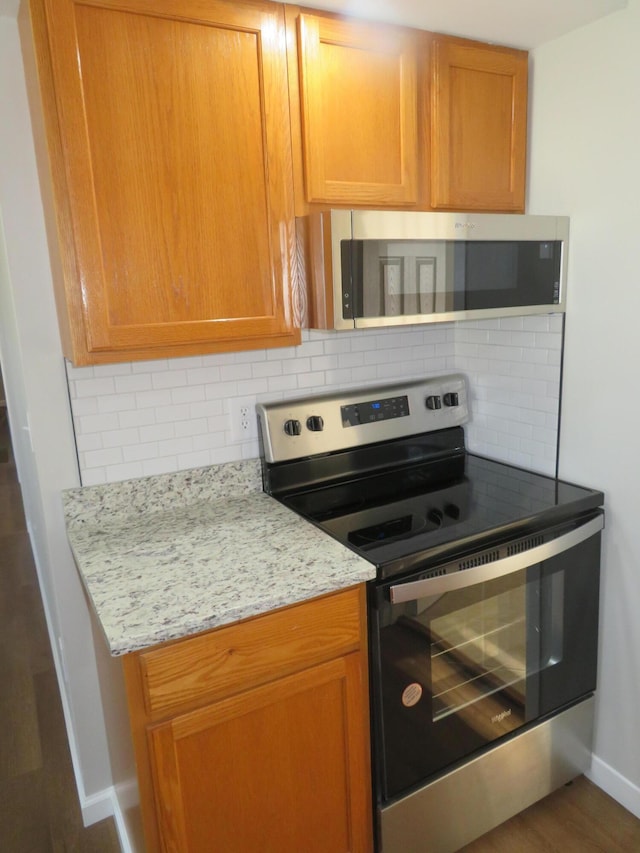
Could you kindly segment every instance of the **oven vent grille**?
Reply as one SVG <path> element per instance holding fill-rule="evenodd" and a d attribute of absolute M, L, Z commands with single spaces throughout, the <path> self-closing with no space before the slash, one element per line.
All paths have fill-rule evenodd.
<path fill-rule="evenodd" d="M 524 552 L 534 547 L 537 547 L 544 544 L 544 536 L 540 535 L 509 545 L 507 549 L 507 556 L 510 556 Z"/>
<path fill-rule="evenodd" d="M 464 570 L 477 567 L 498 560 L 500 557 L 500 553 L 497 549 L 493 551 L 487 552 L 477 555 L 466 560 L 463 560 L 458 563 L 458 570 Z"/>
<path fill-rule="evenodd" d="M 447 574 L 447 567 L 436 569 L 428 572 L 424 574 L 421 578 L 426 579 L 442 576 Z"/>

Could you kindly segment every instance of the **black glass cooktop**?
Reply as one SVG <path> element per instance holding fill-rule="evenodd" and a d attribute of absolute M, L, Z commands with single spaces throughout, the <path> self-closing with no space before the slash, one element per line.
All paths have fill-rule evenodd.
<path fill-rule="evenodd" d="M 311 484 L 279 497 L 284 503 L 377 566 L 379 578 L 387 578 L 428 566 L 517 535 L 527 535 L 590 511 L 602 505 L 603 493 L 464 452 L 455 452 L 448 457 L 364 474 L 356 471 L 342 481 Z"/>

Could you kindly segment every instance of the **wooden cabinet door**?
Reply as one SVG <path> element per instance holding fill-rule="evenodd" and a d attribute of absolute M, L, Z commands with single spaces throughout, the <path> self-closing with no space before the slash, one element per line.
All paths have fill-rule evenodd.
<path fill-rule="evenodd" d="M 304 168 L 307 201 L 377 206 L 417 204 L 419 197 L 417 160 L 418 106 L 417 83 L 417 32 L 305 14 L 300 14 L 298 36 Z"/>
<path fill-rule="evenodd" d="M 528 60 L 526 52 L 437 35 L 432 41 L 432 82 L 431 201 L 434 208 L 469 210 L 524 211 L 525 202 L 526 135 Z"/>
<path fill-rule="evenodd" d="M 73 256 L 74 280 L 66 282 L 68 304 L 72 305 L 73 360 L 83 363 L 299 343 L 292 298 L 291 260 L 296 248 L 283 7 L 272 3 L 183 0 L 33 0 L 34 4 L 44 1 L 61 158 L 52 164 L 59 182 L 62 170 L 71 227 L 62 250 Z"/>
<path fill-rule="evenodd" d="M 370 853 L 372 848 L 366 700 L 360 654 L 352 653 L 180 716 L 148 729 L 160 832 L 165 850 L 183 853 L 329 853 Z"/>

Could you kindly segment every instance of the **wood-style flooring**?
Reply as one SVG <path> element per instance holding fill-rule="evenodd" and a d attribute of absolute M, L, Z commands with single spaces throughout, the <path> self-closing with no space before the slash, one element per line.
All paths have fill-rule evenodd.
<path fill-rule="evenodd" d="M 23 513 L 21 495 L 12 458 L 6 425 L 0 416 L 0 447 L 9 448 L 9 461 L 0 463 L 0 852 L 5 853 L 120 853 L 120 848 L 113 819 L 107 819 L 87 828 L 83 827 L 58 687 L 38 584 Z"/>
<path fill-rule="evenodd" d="M 583 776 L 558 790 L 504 824 L 463 848 L 463 853 L 638 853 L 640 849 L 640 821 Z"/>
<path fill-rule="evenodd" d="M 9 462 L 0 463 L 0 853 L 119 853 L 120 849 L 112 818 L 84 829 L 82 823 L 61 704 L 38 585 L 23 514 L 21 497 L 6 431 L 4 435 L 0 417 L 0 446 L 9 446 Z M 466 853 L 640 853 L 640 822 L 585 778 L 580 778 L 463 849 Z"/>

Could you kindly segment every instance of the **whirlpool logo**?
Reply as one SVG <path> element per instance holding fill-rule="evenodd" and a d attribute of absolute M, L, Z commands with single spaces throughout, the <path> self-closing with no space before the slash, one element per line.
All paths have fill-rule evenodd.
<path fill-rule="evenodd" d="M 503 720 L 511 715 L 512 711 L 510 708 L 506 710 L 501 712 L 491 717 L 491 722 L 495 724 L 495 723 L 499 723 L 503 721 Z"/>
<path fill-rule="evenodd" d="M 475 223 L 465 222 L 461 222 L 457 221 L 456 223 L 455 221 L 455 229 L 465 229 L 470 230 L 475 228 L 476 224 Z"/>

